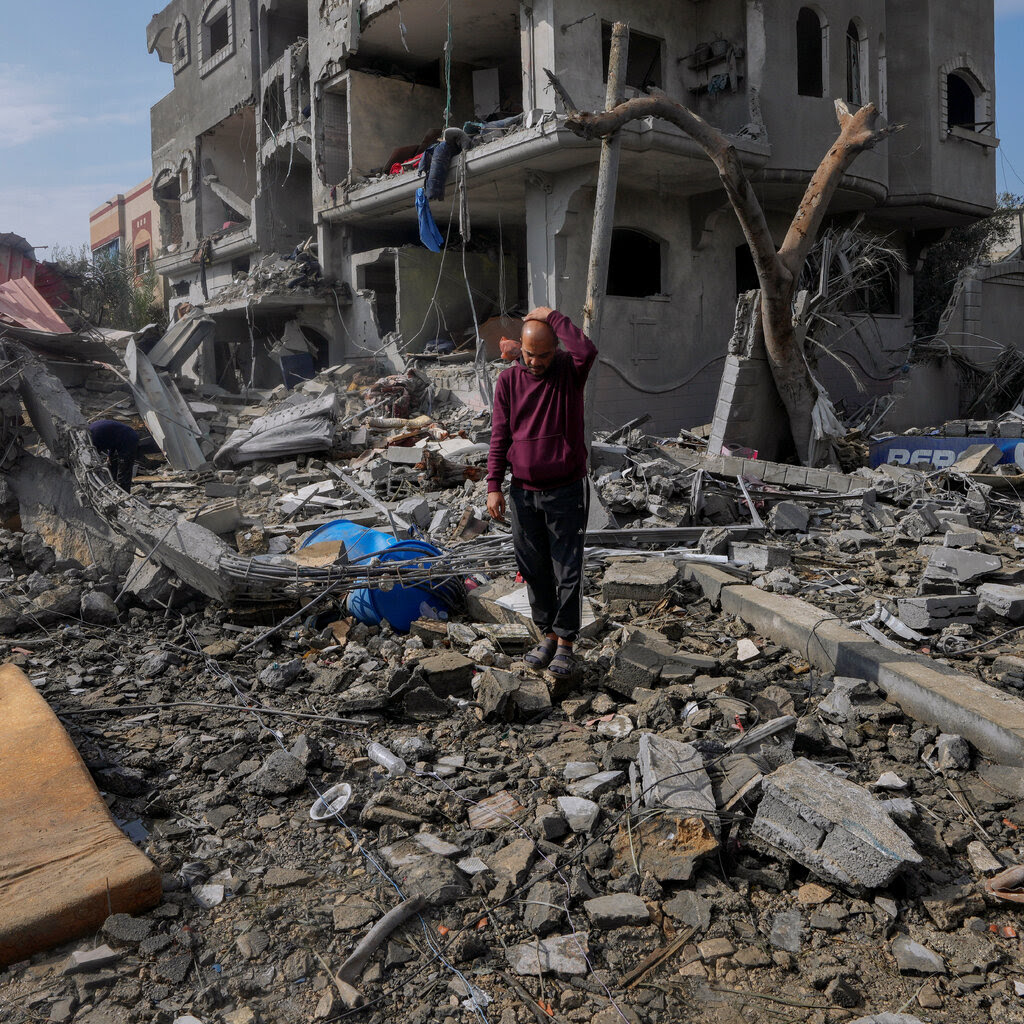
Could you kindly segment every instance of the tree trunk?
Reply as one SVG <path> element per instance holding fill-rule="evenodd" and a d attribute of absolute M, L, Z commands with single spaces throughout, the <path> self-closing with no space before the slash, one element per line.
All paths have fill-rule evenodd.
<path fill-rule="evenodd" d="M 653 116 L 671 122 L 698 143 L 718 169 L 720 178 L 751 250 L 761 289 L 764 339 L 776 387 L 785 406 L 799 457 L 806 462 L 814 455 L 812 415 L 818 395 L 801 346 L 796 340 L 793 324 L 794 292 L 807 256 L 814 243 L 831 200 L 839 186 L 843 175 L 855 157 L 900 127 L 877 128 L 878 112 L 871 103 L 852 114 L 841 99 L 835 103 L 841 133 L 821 162 L 808 185 L 781 247 L 777 251 L 762 207 L 742 167 L 738 154 L 726 136 L 691 110 L 655 89 L 648 96 L 631 99 L 605 112 L 591 113 L 578 111 L 556 77 L 549 71 L 545 72 L 567 109 L 566 127 L 584 139 L 604 137 L 632 121 Z"/>

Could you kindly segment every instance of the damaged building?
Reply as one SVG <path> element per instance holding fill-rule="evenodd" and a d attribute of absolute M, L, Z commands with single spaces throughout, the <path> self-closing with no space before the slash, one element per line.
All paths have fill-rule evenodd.
<path fill-rule="evenodd" d="M 899 380 L 913 340 L 913 275 L 924 249 L 948 228 L 989 214 L 995 206 L 993 11 L 987 3 L 969 21 L 942 5 L 923 13 L 883 0 L 822 4 L 734 2 L 581 5 L 567 2 L 453 5 L 450 20 L 425 0 L 398 2 L 178 2 L 152 19 L 148 45 L 173 67 L 174 90 L 153 109 L 154 192 L 166 221 L 160 271 L 168 275 L 174 304 L 202 305 L 221 325 L 202 374 L 220 377 L 231 362 L 243 383 L 253 373 L 280 382 L 280 370 L 266 353 L 307 349 L 318 365 L 380 352 L 391 341 L 403 352 L 419 353 L 439 339 L 471 344 L 488 320 L 545 303 L 576 316 L 583 307 L 600 147 L 567 131 L 546 70 L 555 72 L 580 109 L 603 109 L 612 21 L 626 13 L 631 20 L 626 95 L 657 87 L 727 132 L 768 213 L 771 228 L 781 234 L 835 130 L 832 98 L 873 104 L 907 128 L 860 159 L 832 204 L 833 220 L 885 235 L 901 256 L 880 285 L 846 304 L 843 320 L 819 342 L 817 374 L 837 401 L 887 393 Z M 647 120 L 623 128 L 621 161 L 596 384 L 601 428 L 649 411 L 659 431 L 710 421 L 739 293 L 757 285 L 753 262 L 713 166 L 693 140 L 671 125 Z M 436 254 L 420 243 L 417 205 L 424 150 L 454 160 L 433 194 L 432 215 L 448 245 Z M 261 259 L 278 260 L 314 236 L 324 283 L 319 289 L 288 288 L 288 272 L 256 274 Z M 460 129 L 445 146 L 430 151 L 448 128 Z"/>

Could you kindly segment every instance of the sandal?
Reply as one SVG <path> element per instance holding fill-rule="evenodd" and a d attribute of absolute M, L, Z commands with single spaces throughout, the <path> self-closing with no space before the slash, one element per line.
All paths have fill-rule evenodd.
<path fill-rule="evenodd" d="M 561 644 L 547 666 L 548 673 L 556 679 L 566 679 L 573 675 L 575 668 L 575 658 L 573 650 Z"/>
<path fill-rule="evenodd" d="M 556 653 L 557 639 L 545 638 L 524 656 L 524 661 L 528 667 L 535 669 L 543 669 L 549 665 Z"/>

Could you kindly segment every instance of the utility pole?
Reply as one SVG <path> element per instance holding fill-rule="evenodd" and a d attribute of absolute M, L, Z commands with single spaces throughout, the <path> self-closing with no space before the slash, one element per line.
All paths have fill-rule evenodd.
<path fill-rule="evenodd" d="M 601 310 L 606 287 L 615 205 L 622 134 L 615 132 L 602 140 L 589 261 L 587 287 L 583 313 L 583 331 L 600 347 Z M 606 96 L 606 110 L 610 110 L 623 102 L 628 54 L 629 28 L 624 22 L 616 22 L 612 29 Z M 592 369 L 585 391 L 585 437 L 589 446 L 593 433 L 593 408 L 597 366 Z"/>

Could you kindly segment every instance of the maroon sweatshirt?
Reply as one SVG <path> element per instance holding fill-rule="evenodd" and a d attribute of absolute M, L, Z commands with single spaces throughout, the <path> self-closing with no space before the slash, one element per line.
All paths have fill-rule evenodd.
<path fill-rule="evenodd" d="M 488 492 L 500 491 L 507 467 L 511 468 L 513 484 L 529 490 L 549 490 L 583 479 L 587 470 L 587 451 L 584 434 L 584 385 L 598 353 L 592 341 L 563 314 L 552 311 L 547 322 L 565 348 L 557 351 L 546 373 L 540 377 L 532 376 L 521 360 L 499 374 L 495 390 L 487 474 Z"/>

